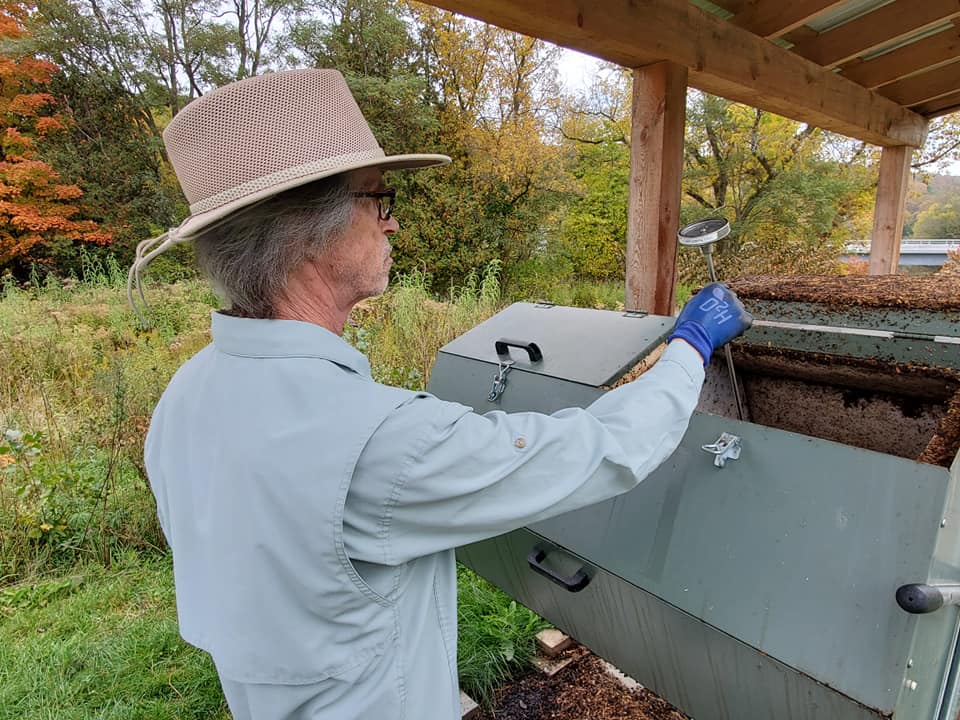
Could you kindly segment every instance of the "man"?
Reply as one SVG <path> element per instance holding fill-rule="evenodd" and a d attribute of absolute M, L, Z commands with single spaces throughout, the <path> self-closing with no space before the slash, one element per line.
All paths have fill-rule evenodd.
<path fill-rule="evenodd" d="M 339 337 L 349 312 L 359 300 L 384 292 L 391 264 L 389 237 L 399 229 L 383 171 L 440 164 L 449 158 L 435 155 L 384 156 L 337 71 L 300 70 L 261 76 L 226 86 L 189 104 L 164 132 L 169 155 L 191 206 L 191 215 L 158 249 L 142 246 L 132 274 L 169 244 L 192 238 L 199 263 L 229 305 L 212 316 L 212 343 L 179 369 L 156 408 L 146 443 L 146 462 L 162 526 L 172 548 L 181 635 L 212 654 L 235 719 L 455 719 L 459 711 L 456 659 L 456 575 L 452 548 L 616 495 L 632 488 L 675 449 L 693 412 L 712 350 L 743 331 L 751 320 L 731 291 L 714 284 L 683 310 L 663 358 L 639 380 L 605 395 L 587 409 L 570 409 L 548 416 L 533 413 L 477 415 L 468 407 L 372 382 L 367 360 Z"/>

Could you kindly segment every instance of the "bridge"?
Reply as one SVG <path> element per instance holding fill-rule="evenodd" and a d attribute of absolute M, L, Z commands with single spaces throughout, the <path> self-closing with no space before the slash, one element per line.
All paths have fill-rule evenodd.
<path fill-rule="evenodd" d="M 947 258 L 947 253 L 960 247 L 960 239 L 902 239 L 900 247 L 899 266 L 922 266 L 937 267 L 943 265 Z M 860 258 L 865 259 L 870 256 L 870 245 L 863 243 L 854 243 L 846 246 L 846 252 L 844 259 Z"/>

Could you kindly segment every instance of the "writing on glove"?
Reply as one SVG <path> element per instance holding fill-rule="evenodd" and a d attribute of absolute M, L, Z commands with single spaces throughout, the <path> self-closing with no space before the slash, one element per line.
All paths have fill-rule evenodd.
<path fill-rule="evenodd" d="M 716 282 L 706 286 L 688 301 L 677 318 L 674 329 L 668 337 L 668 342 L 678 338 L 684 340 L 696 349 L 703 359 L 704 365 L 708 363 L 713 351 L 746 331 L 752 323 L 753 319 L 734 292 L 724 284 Z"/>

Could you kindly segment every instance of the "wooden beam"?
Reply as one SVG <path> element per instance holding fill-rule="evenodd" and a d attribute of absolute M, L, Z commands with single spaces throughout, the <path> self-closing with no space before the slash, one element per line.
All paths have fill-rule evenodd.
<path fill-rule="evenodd" d="M 955 17 L 960 17 L 960 0 L 896 0 L 834 29 L 807 37 L 789 36 L 785 38 L 795 43 L 790 50 L 824 67 L 833 68 L 860 55 L 907 38 Z"/>
<path fill-rule="evenodd" d="M 955 24 L 951 27 L 931 36 L 868 60 L 856 60 L 841 68 L 841 74 L 854 82 L 873 89 L 920 72 L 942 66 L 960 57 L 960 28 Z"/>
<path fill-rule="evenodd" d="M 875 213 L 868 270 L 869 275 L 895 274 L 899 263 L 900 245 L 903 228 L 906 191 L 909 179 L 913 148 L 902 146 L 900 147 L 885 147 L 882 151 L 877 192 L 875 204 Z"/>
<path fill-rule="evenodd" d="M 634 70 L 633 103 L 631 126 L 631 167 L 628 212 L 625 307 L 670 316 L 674 311 L 674 290 L 684 145 L 687 68 L 668 62 L 660 62 Z"/>
<path fill-rule="evenodd" d="M 778 0 L 760 0 L 745 6 L 728 21 L 733 24 L 761 37 L 770 38 L 778 37 L 799 27 L 819 15 L 839 6 L 846 4 L 849 0 L 794 0 L 786 4 Z"/>
<path fill-rule="evenodd" d="M 960 91 L 923 103 L 915 107 L 914 110 L 925 117 L 931 118 L 949 114 L 960 108 Z"/>
<path fill-rule="evenodd" d="M 926 120 L 868 90 L 690 4 L 687 0 L 556 0 L 430 0 L 434 5 L 590 54 L 629 68 L 664 60 L 689 68 L 689 84 L 702 90 L 878 145 L 922 145 L 926 134 Z"/>
<path fill-rule="evenodd" d="M 880 88 L 879 93 L 899 104 L 906 106 L 913 106 L 955 92 L 960 86 L 960 60 L 948 65 L 903 79 Z"/>

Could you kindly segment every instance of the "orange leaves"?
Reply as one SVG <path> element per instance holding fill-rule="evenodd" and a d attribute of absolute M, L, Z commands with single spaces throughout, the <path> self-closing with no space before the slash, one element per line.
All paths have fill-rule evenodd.
<path fill-rule="evenodd" d="M 4 109 L 6 113 L 30 117 L 37 116 L 43 108 L 55 105 L 55 99 L 50 93 L 21 93 L 13 97 Z"/>
<path fill-rule="evenodd" d="M 38 135 L 43 137 L 49 134 L 66 130 L 67 126 L 57 115 L 38 118 L 35 124 L 35 130 Z"/>
<path fill-rule="evenodd" d="M 56 97 L 44 90 L 58 69 L 53 63 L 35 57 L 0 54 L 0 149 L 3 157 L 0 161 L 0 267 L 13 261 L 41 259 L 45 246 L 58 239 L 105 244 L 113 239 L 92 221 L 74 219 L 81 211 L 74 202 L 83 195 L 78 185 L 60 182 L 60 174 L 49 164 L 40 160 L 37 147 L 48 135 L 66 130 L 68 121 L 65 115 L 58 114 Z M 23 20 L 28 16 L 25 6 L 10 0 L 0 0 L 0 40 L 24 37 Z"/>

